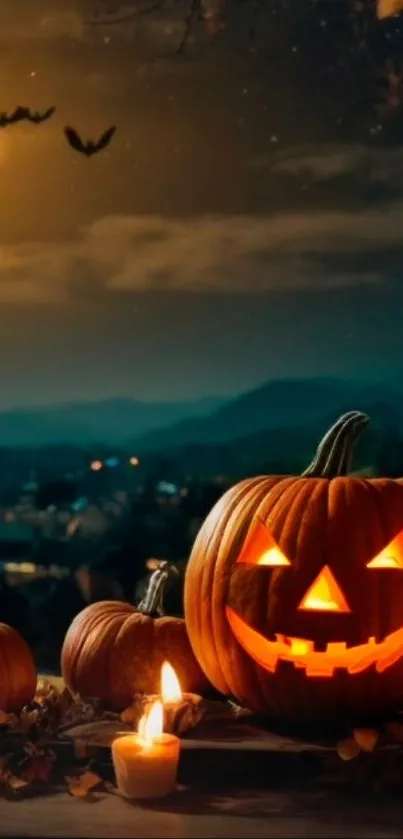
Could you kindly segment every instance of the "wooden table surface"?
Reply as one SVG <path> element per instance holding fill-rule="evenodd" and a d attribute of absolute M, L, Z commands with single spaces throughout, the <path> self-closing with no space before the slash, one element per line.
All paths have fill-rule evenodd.
<path fill-rule="evenodd" d="M 232 839 L 270 837 L 366 837 L 370 839 L 403 839 L 403 814 L 400 796 L 375 795 L 369 785 L 361 784 L 356 790 L 345 778 L 348 767 L 342 761 L 336 762 L 335 778 L 331 767 L 329 783 L 329 754 L 327 749 L 309 747 L 306 751 L 291 741 L 269 736 L 266 740 L 231 743 L 190 741 L 183 744 L 177 792 L 165 799 L 146 803 L 129 802 L 112 793 L 95 793 L 95 802 L 76 799 L 64 791 L 16 801 L 0 800 L 0 836 L 43 837 L 117 837 L 138 837 L 142 839 L 201 839 L 208 837 Z M 107 774 L 113 779 L 109 758 Z M 340 786 L 337 781 L 338 776 L 344 780 Z"/>
<path fill-rule="evenodd" d="M 358 774 L 354 783 L 356 761 L 345 763 L 338 758 L 334 744 L 327 746 L 303 742 L 257 729 L 245 723 L 230 724 L 224 731 L 220 721 L 215 735 L 198 739 L 186 738 L 182 743 L 177 791 L 167 798 L 147 803 L 131 803 L 110 792 L 95 792 L 94 802 L 73 798 L 65 791 L 48 790 L 40 796 L 10 801 L 0 798 L 0 837 L 99 837 L 103 839 L 133 837 L 144 839 L 213 839 L 261 839 L 275 837 L 320 837 L 332 839 L 339 837 L 365 837 L 369 839 L 403 839 L 403 815 L 400 777 L 403 791 L 403 761 L 396 794 L 375 793 L 373 786 Z M 113 781 L 109 744 L 96 747 L 101 776 Z M 367 755 L 369 770 L 378 774 L 378 757 Z M 101 735 L 102 742 L 109 743 L 108 722 Z M 93 733 L 87 742 L 94 742 Z"/>
<path fill-rule="evenodd" d="M 135 837 L 159 839 L 203 839 L 209 837 L 232 839 L 270 837 L 361 837 L 369 839 L 401 839 L 403 833 L 402 804 L 387 805 L 383 802 L 344 800 L 337 797 L 324 797 L 313 790 L 309 793 L 287 792 L 238 791 L 235 795 L 205 793 L 179 789 L 176 795 L 157 805 L 144 807 L 132 804 L 112 795 L 105 796 L 93 803 L 73 799 L 66 793 L 16 802 L 0 801 L 0 836 L 43 837 Z"/>

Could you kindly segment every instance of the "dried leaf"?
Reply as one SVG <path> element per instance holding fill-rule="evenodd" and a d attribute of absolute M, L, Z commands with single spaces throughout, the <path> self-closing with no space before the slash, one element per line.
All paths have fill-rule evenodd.
<path fill-rule="evenodd" d="M 367 752 L 373 752 L 374 749 L 379 739 L 379 732 L 373 729 L 354 729 L 353 734 L 354 739 L 362 751 Z"/>
<path fill-rule="evenodd" d="M 124 710 L 120 715 L 120 720 L 125 723 L 131 724 L 138 721 L 139 714 L 137 706 L 132 705 Z"/>
<path fill-rule="evenodd" d="M 54 767 L 54 761 L 49 755 L 42 755 L 40 756 L 36 756 L 28 759 L 24 767 L 24 773 L 28 782 L 35 783 L 49 783 Z"/>
<path fill-rule="evenodd" d="M 233 715 L 236 719 L 243 717 L 248 717 L 252 714 L 249 710 L 239 705 L 232 700 L 228 700 L 228 705 L 230 708 Z"/>
<path fill-rule="evenodd" d="M 357 742 L 354 738 L 349 738 L 338 742 L 337 747 L 337 752 L 340 758 L 345 761 L 349 761 L 355 759 L 360 753 L 360 747 Z"/>
<path fill-rule="evenodd" d="M 66 776 L 66 781 L 68 785 L 68 792 L 73 796 L 79 798 L 86 798 L 94 788 L 103 783 L 102 779 L 96 774 L 89 770 L 88 770 L 80 776 L 70 777 Z"/>
<path fill-rule="evenodd" d="M 19 792 L 23 789 L 29 786 L 29 782 L 21 778 L 11 775 L 8 780 L 8 786 L 15 792 Z"/>
<path fill-rule="evenodd" d="M 85 785 L 89 789 L 93 788 L 99 784 L 103 783 L 102 778 L 98 775 L 90 770 L 86 770 L 80 777 L 81 783 Z"/>
<path fill-rule="evenodd" d="M 89 796 L 90 791 L 84 787 L 79 784 L 72 784 L 68 786 L 68 791 L 73 797 L 85 799 Z"/>
<path fill-rule="evenodd" d="M 20 718 L 19 730 L 23 733 L 27 733 L 38 721 L 38 712 L 36 709 L 31 711 L 26 711 L 21 713 Z"/>
<path fill-rule="evenodd" d="M 19 719 L 17 715 L 11 713 L 7 715 L 7 726 L 11 729 L 13 730 L 18 728 L 19 723 Z"/>

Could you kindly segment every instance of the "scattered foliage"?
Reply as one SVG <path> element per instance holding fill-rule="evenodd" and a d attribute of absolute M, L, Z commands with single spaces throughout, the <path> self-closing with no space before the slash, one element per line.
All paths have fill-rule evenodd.
<path fill-rule="evenodd" d="M 57 743 L 65 731 L 74 726 L 100 719 L 117 719 L 117 715 L 103 709 L 97 700 L 83 701 L 73 696 L 66 690 L 59 690 L 49 682 L 43 681 L 38 684 L 37 692 L 31 704 L 24 707 L 19 715 L 0 711 L 0 724 L 1 746 L 5 745 L 6 752 L 0 755 L 0 797 L 9 798 L 26 795 L 38 794 L 44 786 L 60 789 L 66 788 L 72 796 L 84 799 L 90 799 L 94 790 L 100 790 L 104 785 L 103 779 L 91 770 L 91 765 L 79 765 L 87 756 L 85 743 L 74 741 L 73 750 L 75 760 L 74 775 L 66 773 L 57 748 Z"/>
<path fill-rule="evenodd" d="M 119 715 L 108 710 L 96 699 L 84 701 L 45 681 L 39 684 L 34 700 L 17 715 L 0 711 L 0 798 L 12 800 L 53 792 L 67 791 L 72 798 L 90 802 L 103 795 L 117 794 L 115 786 L 103 775 L 105 768 L 89 755 L 88 742 L 78 736 L 72 740 L 64 736 L 67 730 L 89 724 L 96 729 L 98 723 L 124 723 L 135 726 L 140 708 L 136 702 Z M 330 780 L 334 783 L 353 783 L 375 793 L 390 791 L 401 791 L 403 783 L 403 717 L 399 715 L 378 728 L 354 728 L 329 753 Z M 265 730 L 257 726 L 251 713 L 231 702 L 206 701 L 205 713 L 197 736 L 212 737 L 217 727 L 223 730 L 223 720 L 228 724 L 228 735 L 231 740 L 231 720 L 236 728 L 238 741 L 246 725 L 246 736 L 250 736 L 250 728 L 256 727 L 256 736 L 265 737 Z M 340 759 L 346 764 L 345 770 L 337 772 L 337 765 Z"/>
<path fill-rule="evenodd" d="M 341 779 L 345 782 L 354 783 L 355 787 L 360 787 L 366 791 L 371 790 L 374 794 L 396 792 L 400 794 L 403 784 L 403 752 L 401 746 L 403 742 L 403 723 L 398 720 L 384 723 L 379 729 L 365 728 L 356 728 L 352 730 L 351 736 L 337 742 L 336 750 L 338 757 L 347 762 L 351 761 L 352 771 Z"/>

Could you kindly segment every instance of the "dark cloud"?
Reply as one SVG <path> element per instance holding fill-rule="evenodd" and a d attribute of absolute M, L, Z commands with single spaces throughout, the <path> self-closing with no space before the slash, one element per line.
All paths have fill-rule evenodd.
<path fill-rule="evenodd" d="M 403 250 L 401 239 L 403 204 L 396 203 L 380 209 L 357 212 L 316 212 L 275 214 L 268 216 L 205 216 L 182 219 L 170 219 L 163 217 L 111 216 L 100 219 L 78 232 L 74 240 L 59 242 L 36 242 L 4 246 L 0 250 L 0 302 L 65 303 L 71 300 L 72 289 L 87 295 L 99 293 L 144 292 L 152 289 L 199 292 L 207 290 L 230 294 L 305 288 L 328 288 L 351 285 L 380 283 L 393 273 Z"/>
<path fill-rule="evenodd" d="M 317 182 L 331 181 L 350 176 L 351 180 L 358 177 L 368 184 L 393 184 L 394 188 L 403 186 L 403 151 L 401 147 L 391 148 L 377 144 L 341 143 L 312 144 L 284 150 L 269 159 L 263 158 L 250 161 L 250 167 L 260 169 L 270 169 L 272 173 L 282 174 Z"/>

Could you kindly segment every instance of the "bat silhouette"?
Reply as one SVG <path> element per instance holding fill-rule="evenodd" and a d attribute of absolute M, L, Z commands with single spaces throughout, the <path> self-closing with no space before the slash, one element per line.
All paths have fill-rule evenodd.
<path fill-rule="evenodd" d="M 88 157 L 89 157 L 105 149 L 109 144 L 116 130 L 116 126 L 112 126 L 100 136 L 97 142 L 89 141 L 84 142 L 74 128 L 66 127 L 64 130 L 65 135 L 69 144 L 72 148 Z"/>
<path fill-rule="evenodd" d="M 0 127 L 5 127 L 9 125 L 20 121 L 27 120 L 34 123 L 40 123 L 50 118 L 55 110 L 54 105 L 42 113 L 37 111 L 32 112 L 28 107 L 21 106 L 17 106 L 15 110 L 10 114 L 3 112 L 0 113 Z"/>
<path fill-rule="evenodd" d="M 33 112 L 26 108 L 26 119 L 36 124 L 48 120 L 52 116 L 55 111 L 55 106 L 52 106 L 43 112 L 34 111 Z"/>
<path fill-rule="evenodd" d="M 27 109 L 19 105 L 12 113 L 2 112 L 0 114 L 0 126 L 4 127 L 22 120 L 26 118 Z"/>

